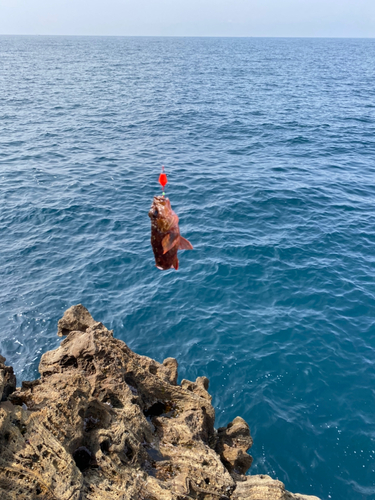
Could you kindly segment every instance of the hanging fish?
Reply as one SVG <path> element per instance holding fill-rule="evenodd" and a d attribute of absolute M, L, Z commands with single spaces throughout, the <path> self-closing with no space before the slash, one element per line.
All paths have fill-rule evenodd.
<path fill-rule="evenodd" d="M 192 250 L 193 247 L 189 241 L 181 236 L 178 223 L 179 219 L 171 207 L 169 199 L 162 196 L 155 196 L 148 215 L 151 220 L 151 243 L 155 258 L 156 266 L 158 269 L 165 270 L 173 268 L 177 270 L 179 266 L 177 254 L 177 250 Z"/>

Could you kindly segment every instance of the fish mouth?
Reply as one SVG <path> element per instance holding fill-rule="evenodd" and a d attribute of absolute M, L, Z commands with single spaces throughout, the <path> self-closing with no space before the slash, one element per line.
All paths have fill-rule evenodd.
<path fill-rule="evenodd" d="M 152 204 L 148 214 L 151 219 L 155 219 L 163 216 L 163 213 L 165 216 L 165 208 L 169 206 L 170 206 L 170 204 L 169 199 L 162 196 L 155 196 Z"/>

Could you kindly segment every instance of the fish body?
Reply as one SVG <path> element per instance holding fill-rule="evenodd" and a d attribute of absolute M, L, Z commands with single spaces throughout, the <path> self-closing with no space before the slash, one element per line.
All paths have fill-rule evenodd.
<path fill-rule="evenodd" d="M 172 209 L 169 199 L 162 196 L 155 196 L 148 215 L 151 220 L 151 243 L 155 258 L 156 267 L 162 270 L 166 270 L 171 268 L 178 269 L 179 265 L 177 254 L 178 250 L 183 250 L 194 249 L 189 241 L 181 236 L 178 223 L 179 219 L 177 215 Z"/>

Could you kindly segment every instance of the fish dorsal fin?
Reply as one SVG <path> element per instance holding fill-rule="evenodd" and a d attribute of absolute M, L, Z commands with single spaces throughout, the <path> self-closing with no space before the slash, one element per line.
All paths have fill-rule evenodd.
<path fill-rule="evenodd" d="M 192 244 L 186 239 L 181 236 L 180 235 L 179 248 L 181 250 L 192 250 L 193 248 Z"/>
<path fill-rule="evenodd" d="M 179 263 L 177 255 L 176 254 L 173 264 L 173 266 L 175 270 L 178 270 L 179 266 Z"/>
<path fill-rule="evenodd" d="M 163 238 L 162 243 L 163 250 L 163 254 L 167 253 L 170 250 L 179 242 L 179 234 L 177 233 L 169 233 Z"/>

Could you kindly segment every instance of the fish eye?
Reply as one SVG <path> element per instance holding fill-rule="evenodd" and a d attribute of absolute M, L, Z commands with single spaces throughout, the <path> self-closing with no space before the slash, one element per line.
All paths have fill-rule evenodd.
<path fill-rule="evenodd" d="M 155 208 L 153 214 L 153 215 L 155 218 L 158 214 L 159 213 L 157 208 Z"/>

